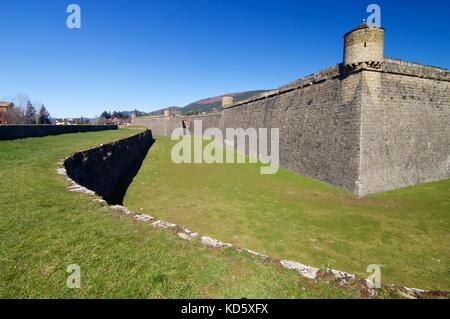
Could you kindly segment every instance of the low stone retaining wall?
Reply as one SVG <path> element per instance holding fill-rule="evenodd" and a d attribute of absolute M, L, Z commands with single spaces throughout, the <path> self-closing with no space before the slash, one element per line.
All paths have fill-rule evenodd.
<path fill-rule="evenodd" d="M 149 149 L 154 142 L 152 131 L 148 130 L 134 136 L 87 150 L 75 153 L 64 161 L 64 166 L 68 176 L 78 184 L 89 189 L 102 197 L 109 202 L 116 203 L 120 203 L 129 184 L 139 169 Z"/>
<path fill-rule="evenodd" d="M 49 125 L 0 125 L 0 140 L 8 140 L 32 137 L 40 137 L 50 135 L 56 135 L 70 133 L 88 132 L 95 131 L 114 130 L 118 129 L 118 125 Z"/>

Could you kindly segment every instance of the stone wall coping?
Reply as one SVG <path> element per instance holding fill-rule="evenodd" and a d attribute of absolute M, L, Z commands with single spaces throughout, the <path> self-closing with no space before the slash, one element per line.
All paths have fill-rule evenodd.
<path fill-rule="evenodd" d="M 407 65 L 418 66 L 432 69 L 438 71 L 450 72 L 450 70 L 440 67 L 424 64 L 416 62 L 409 61 L 397 58 L 387 57 L 385 57 L 384 60 L 386 62 L 390 62 Z"/>
<path fill-rule="evenodd" d="M 6 124 L 2 124 L 0 127 L 0 140 L 10 140 L 26 138 L 33 137 L 42 137 L 51 135 L 55 135 L 75 133 L 90 132 L 110 130 L 114 130 L 118 129 L 118 125 L 93 125 L 95 124 L 87 125 L 46 125 Z"/>

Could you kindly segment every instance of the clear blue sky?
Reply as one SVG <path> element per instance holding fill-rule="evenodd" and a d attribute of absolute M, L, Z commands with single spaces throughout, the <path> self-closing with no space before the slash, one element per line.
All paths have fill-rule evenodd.
<path fill-rule="evenodd" d="M 366 8 L 369 3 L 378 3 L 382 9 L 382 24 L 386 31 L 386 44 L 385 55 L 450 69 L 450 1 L 360 0 L 337 1 L 191 0 L 155 0 L 151 1 L 135 0 L 41 0 L 0 0 L 0 38 L 2 46 L 0 53 L 0 99 L 22 93 L 45 104 L 54 117 L 96 116 L 106 109 L 128 110 L 136 108 L 147 111 L 173 105 L 183 106 L 198 99 L 230 92 L 274 88 L 308 74 L 339 62 L 342 58 L 343 34 L 367 17 Z M 79 31 L 66 28 L 66 6 L 71 3 L 80 4 L 82 11 L 82 27 Z"/>

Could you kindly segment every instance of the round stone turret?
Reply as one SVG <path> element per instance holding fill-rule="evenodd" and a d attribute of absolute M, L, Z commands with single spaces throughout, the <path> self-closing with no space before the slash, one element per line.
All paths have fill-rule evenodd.
<path fill-rule="evenodd" d="M 222 106 L 223 108 L 229 106 L 233 104 L 234 100 L 233 96 L 229 95 L 226 95 L 222 97 Z"/>
<path fill-rule="evenodd" d="M 376 26 L 370 25 L 364 22 L 344 35 L 344 66 L 349 71 L 357 70 L 363 67 L 377 69 L 381 69 L 384 58 L 384 29 Z"/>

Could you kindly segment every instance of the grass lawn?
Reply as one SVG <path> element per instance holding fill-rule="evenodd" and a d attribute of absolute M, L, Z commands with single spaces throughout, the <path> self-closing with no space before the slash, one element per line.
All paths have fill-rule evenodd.
<path fill-rule="evenodd" d="M 348 192 L 282 169 L 275 175 L 259 175 L 259 165 L 241 164 L 184 164 L 176 165 L 170 160 L 171 142 L 168 137 L 158 137 L 125 197 L 124 205 L 135 211 L 141 211 L 162 219 L 179 224 L 204 234 L 276 257 L 294 260 L 317 267 L 329 267 L 358 274 L 365 278 L 368 264 L 382 264 L 382 283 L 428 289 L 450 290 L 450 180 L 443 181 L 367 196 L 361 199 Z"/>
<path fill-rule="evenodd" d="M 316 282 L 303 278 L 296 273 L 238 252 L 211 249 L 194 242 L 183 241 L 170 231 L 155 229 L 147 224 L 135 223 L 132 218 L 121 215 L 92 201 L 88 195 L 68 192 L 66 179 L 56 173 L 57 162 L 76 151 L 139 133 L 137 129 L 121 129 L 116 131 L 93 132 L 8 141 L 0 141 L 0 298 L 107 297 L 135 298 L 208 297 L 339 298 L 362 297 L 356 288 L 339 288 L 322 281 Z M 266 185 L 253 185 L 260 182 L 253 167 L 235 167 L 228 171 L 219 166 L 177 167 L 168 162 L 169 141 L 159 138 L 126 200 L 134 209 L 141 206 L 133 203 L 138 200 L 147 211 L 159 216 L 179 221 L 210 234 L 289 257 L 314 256 L 314 250 L 299 254 L 296 249 L 313 244 L 323 248 L 322 256 L 330 255 L 332 244 L 324 241 L 329 235 L 319 236 L 316 218 L 308 209 L 297 209 L 302 201 L 298 196 L 305 196 L 309 207 L 314 207 L 311 193 L 347 198 L 351 207 L 353 199 L 348 195 L 285 172 L 266 179 Z M 433 243 L 426 253 L 416 250 L 421 259 L 441 255 L 441 264 L 432 264 L 438 275 L 448 268 L 448 251 L 444 248 L 446 238 L 434 242 L 437 235 L 448 230 L 446 216 L 438 211 L 423 218 L 423 222 L 414 225 L 422 234 L 420 248 L 432 239 Z M 67 289 L 66 284 L 68 264 L 78 264 L 81 268 L 81 289 Z M 335 252 L 344 254 L 338 261 L 348 261 L 356 248 L 350 247 Z M 343 222 L 359 216 L 352 224 L 365 224 L 362 215 L 349 211 Z M 323 214 L 327 214 L 326 205 L 336 201 L 317 197 L 317 202 Z M 385 240 L 398 241 L 394 231 Z M 307 234 L 311 237 L 304 244 L 302 237 Z M 304 190 L 307 185 L 311 186 L 310 194 Z M 426 221 L 432 214 L 437 219 Z M 307 226 L 308 232 L 300 235 Z M 419 278 L 428 278 L 426 273 Z M 408 226 L 412 222 L 402 221 Z"/>

